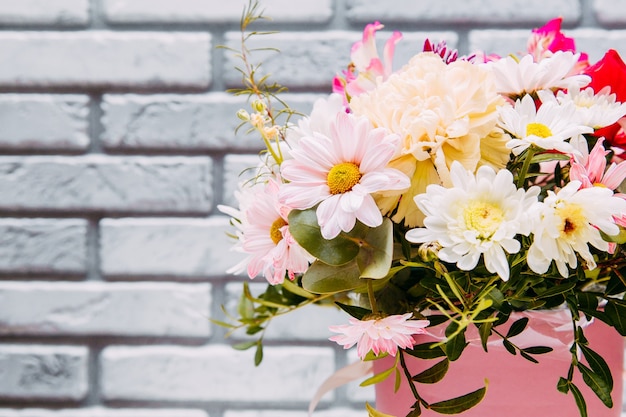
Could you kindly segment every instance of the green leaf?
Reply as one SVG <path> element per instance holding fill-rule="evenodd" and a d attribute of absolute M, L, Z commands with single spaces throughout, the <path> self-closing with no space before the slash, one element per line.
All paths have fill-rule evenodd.
<path fill-rule="evenodd" d="M 491 334 L 491 330 L 493 325 L 493 322 L 485 322 L 487 323 L 482 323 L 479 328 L 479 333 L 481 341 L 482 346 L 485 352 L 489 351 L 488 350 L 487 347 L 487 343 L 489 338 Z"/>
<path fill-rule="evenodd" d="M 527 325 L 529 320 L 526 316 L 515 321 L 511 326 L 508 331 L 506 336 L 507 338 L 511 338 L 521 333 L 525 329 Z"/>
<path fill-rule="evenodd" d="M 371 385 L 376 384 L 383 381 L 389 377 L 394 371 L 396 368 L 395 364 L 394 366 L 378 374 L 376 374 L 360 383 L 360 386 L 363 387 Z"/>
<path fill-rule="evenodd" d="M 520 355 L 525 359 L 531 362 L 535 363 L 539 363 L 537 360 L 522 350 L 520 350 Z"/>
<path fill-rule="evenodd" d="M 360 270 L 362 278 L 381 279 L 386 277 L 391 267 L 393 255 L 393 224 L 390 219 L 384 217 L 382 225 L 374 228 L 368 228 L 366 234 L 360 242 L 360 251 L 356 259 Z"/>
<path fill-rule="evenodd" d="M 243 342 L 242 343 L 234 344 L 232 347 L 237 350 L 246 350 L 258 344 L 256 340 L 253 341 Z"/>
<path fill-rule="evenodd" d="M 367 315 L 372 313 L 371 310 L 362 307 L 344 304 L 339 302 L 335 302 L 336 305 L 347 313 L 351 316 L 359 320 L 361 320 Z"/>
<path fill-rule="evenodd" d="M 366 408 L 368 412 L 368 417 L 397 417 L 395 416 L 389 415 L 378 411 L 371 406 L 370 407 L 369 403 L 366 403 Z"/>
<path fill-rule="evenodd" d="M 543 354 L 548 353 L 553 351 L 553 348 L 545 346 L 535 346 L 531 347 L 528 347 L 521 350 L 523 351 L 530 354 Z"/>
<path fill-rule="evenodd" d="M 417 400 L 412 407 L 411 411 L 407 415 L 406 417 L 420 417 L 422 413 L 421 406 L 420 408 L 420 404 Z"/>
<path fill-rule="evenodd" d="M 360 273 L 356 261 L 351 262 L 340 266 L 332 266 L 319 261 L 315 261 L 304 274 L 302 278 L 302 285 L 308 291 L 319 294 L 330 293 L 334 293 L 351 290 L 359 287 L 365 284 L 360 278 Z"/>
<path fill-rule="evenodd" d="M 443 379 L 449 368 L 449 359 L 444 359 L 431 367 L 412 377 L 412 381 L 425 384 L 432 384 L 437 382 Z"/>
<path fill-rule="evenodd" d="M 608 242 L 612 242 L 620 244 L 620 245 L 626 243 L 626 230 L 622 227 L 620 227 L 620 231 L 615 235 L 608 235 L 600 230 L 600 233 L 603 239 L 604 240 Z"/>
<path fill-rule="evenodd" d="M 359 245 L 355 242 L 353 238 L 341 232 L 336 238 L 328 240 L 321 235 L 321 230 L 317 220 L 316 207 L 302 211 L 298 210 L 292 210 L 288 216 L 290 233 L 298 243 L 312 255 L 324 263 L 337 266 L 342 265 L 356 258 L 360 250 Z"/>
<path fill-rule="evenodd" d="M 566 379 L 564 377 L 560 377 L 560 378 L 557 385 L 557 390 L 562 393 L 566 394 L 568 393 L 570 388 L 569 387 L 570 382 Z"/>
<path fill-rule="evenodd" d="M 291 293 L 307 299 L 311 299 L 315 298 L 315 296 L 304 289 L 300 287 L 293 282 L 289 280 L 285 279 L 283 283 L 282 282 L 283 289 Z"/>
<path fill-rule="evenodd" d="M 425 343 L 416 345 L 411 349 L 406 349 L 404 352 L 412 356 L 423 359 L 432 359 L 440 357 L 446 356 L 444 350 L 439 346 L 433 346 L 433 343 Z"/>
<path fill-rule="evenodd" d="M 260 339 L 257 344 L 257 348 L 255 353 L 254 362 L 255 366 L 259 366 L 262 361 L 263 357 L 263 345 Z"/>
<path fill-rule="evenodd" d="M 608 323 L 612 325 L 622 336 L 626 336 L 626 307 L 612 301 L 614 300 L 609 300 L 605 307 L 605 313 L 607 318 L 612 322 Z"/>
<path fill-rule="evenodd" d="M 605 380 L 598 374 L 592 371 L 592 370 L 581 363 L 580 362 L 577 366 L 582 375 L 584 381 L 594 392 L 603 403 L 606 407 L 610 408 L 614 405 L 611 397 L 611 389 Z"/>
<path fill-rule="evenodd" d="M 445 345 L 445 349 L 446 355 L 450 361 L 454 361 L 458 359 L 461 355 L 463 351 L 468 344 L 465 338 L 465 328 L 462 331 L 452 338 L 447 341 Z M 452 322 L 446 329 L 446 336 L 450 335 L 456 331 L 456 323 Z"/>
<path fill-rule="evenodd" d="M 608 365 L 604 359 L 597 353 L 591 349 L 587 346 L 583 345 L 579 345 L 579 347 L 591 369 L 601 377 L 607 384 L 610 390 L 612 390 L 614 384 L 610 369 Z"/>
<path fill-rule="evenodd" d="M 394 389 L 394 393 L 397 393 L 400 388 L 402 380 L 402 376 L 400 372 L 396 366 L 395 376 Z"/>
<path fill-rule="evenodd" d="M 582 394 L 578 388 L 573 383 L 569 383 L 568 386 L 571 391 L 580 412 L 581 417 L 588 417 L 586 403 Z"/>
<path fill-rule="evenodd" d="M 486 386 L 477 390 L 459 397 L 435 403 L 429 406 L 430 409 L 441 414 L 459 414 L 477 405 L 483 399 L 486 392 Z"/>
<path fill-rule="evenodd" d="M 538 298 L 546 298 L 565 293 L 570 291 L 576 287 L 577 283 L 575 282 L 567 282 L 567 283 L 555 286 L 542 293 L 538 294 Z"/>
<path fill-rule="evenodd" d="M 516 355 L 516 350 L 513 344 L 506 339 L 503 339 L 503 344 L 507 351 L 513 355 Z"/>
<path fill-rule="evenodd" d="M 247 295 L 250 293 L 249 287 L 247 282 L 244 282 L 243 286 L 243 290 L 239 300 L 238 307 L 238 313 L 241 318 L 248 319 L 254 317 L 254 305 Z"/>
<path fill-rule="evenodd" d="M 543 153 L 537 154 L 532 157 L 531 162 L 532 163 L 534 164 L 542 162 L 546 162 L 550 161 L 561 160 L 565 161 L 570 159 L 569 155 L 557 153 L 545 152 Z"/>

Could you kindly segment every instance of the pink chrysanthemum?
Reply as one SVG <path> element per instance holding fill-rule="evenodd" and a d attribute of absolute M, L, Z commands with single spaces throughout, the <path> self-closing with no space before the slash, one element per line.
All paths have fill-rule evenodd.
<path fill-rule="evenodd" d="M 285 160 L 281 166 L 281 176 L 290 182 L 281 187 L 280 198 L 283 203 L 295 209 L 307 209 L 319 204 L 316 213 L 322 236 L 327 239 L 335 238 L 341 231 L 348 232 L 355 226 L 357 220 L 370 227 L 376 227 L 382 225 L 382 215 L 371 194 L 391 190 L 402 190 L 408 188 L 410 184 L 408 177 L 398 170 L 386 167 L 395 152 L 399 139 L 397 135 L 388 133 L 386 129 L 374 128 L 366 118 L 340 112 L 330 127 L 328 136 L 318 132 L 303 137 L 291 152 L 293 159 Z"/>
<path fill-rule="evenodd" d="M 412 335 L 425 333 L 425 329 L 429 324 L 429 320 L 409 320 L 413 313 L 408 313 L 401 315 L 393 315 L 382 318 L 361 321 L 354 318 L 349 319 L 349 325 L 338 325 L 328 327 L 332 331 L 339 334 L 328 338 L 347 349 L 357 344 L 357 355 L 362 359 L 371 351 L 376 355 L 383 353 L 395 356 L 399 348 L 405 349 L 413 347 L 414 341 Z"/>
<path fill-rule="evenodd" d="M 240 211 L 224 206 L 217 207 L 223 212 L 230 215 L 239 221 L 236 225 L 238 229 L 238 242 L 234 250 L 250 255 L 243 261 L 227 272 L 242 272 L 246 270 L 249 277 L 254 278 L 261 273 L 271 285 L 282 283 L 286 275 L 293 280 L 296 274 L 304 273 L 314 258 L 301 247 L 290 234 L 287 219 L 290 209 L 279 203 L 278 198 L 279 185 L 276 181 L 270 180 L 265 184 L 257 184 L 251 188 L 243 189 L 244 193 L 239 196 L 240 204 Z"/>

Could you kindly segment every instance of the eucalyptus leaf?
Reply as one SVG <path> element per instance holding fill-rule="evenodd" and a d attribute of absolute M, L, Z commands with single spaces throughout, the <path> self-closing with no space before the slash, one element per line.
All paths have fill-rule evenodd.
<path fill-rule="evenodd" d="M 355 259 L 359 252 L 360 248 L 353 238 L 341 232 L 336 238 L 328 240 L 323 237 L 318 222 L 315 208 L 304 210 L 292 210 L 288 216 L 289 224 L 289 231 L 296 241 L 306 250 L 317 259 L 327 264 L 336 266 L 345 264 Z"/>
<path fill-rule="evenodd" d="M 334 293 L 351 290 L 362 286 L 366 283 L 360 279 L 360 272 L 356 260 L 340 266 L 332 266 L 319 261 L 315 261 L 304 274 L 302 278 L 302 285 L 308 291 L 319 294 L 330 293 Z"/>
<path fill-rule="evenodd" d="M 384 217 L 382 225 L 374 228 L 370 228 L 360 242 L 360 250 L 356 259 L 360 269 L 362 278 L 381 279 L 387 277 L 389 270 L 390 270 L 393 257 L 393 225 L 390 219 Z"/>
<path fill-rule="evenodd" d="M 412 377 L 412 381 L 425 384 L 433 384 L 443 379 L 449 368 L 449 359 L 444 359 L 431 367 Z"/>
<path fill-rule="evenodd" d="M 473 407 L 481 402 L 486 392 L 486 387 L 482 387 L 482 388 L 464 395 L 452 399 L 430 404 L 429 408 L 438 413 L 443 414 L 459 414 Z"/>

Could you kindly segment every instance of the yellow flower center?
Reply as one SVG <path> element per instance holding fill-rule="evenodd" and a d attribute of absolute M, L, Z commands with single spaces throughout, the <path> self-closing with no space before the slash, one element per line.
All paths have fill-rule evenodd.
<path fill-rule="evenodd" d="M 359 181 L 362 176 L 357 165 L 351 162 L 343 162 L 332 167 L 327 176 L 327 181 L 331 194 L 341 194 L 350 191 Z"/>
<path fill-rule="evenodd" d="M 548 126 L 540 123 L 529 123 L 526 128 L 526 135 L 529 136 L 533 135 L 538 137 L 545 138 L 552 136 L 552 133 Z"/>
<path fill-rule="evenodd" d="M 504 219 L 504 213 L 500 207 L 492 203 L 483 201 L 472 201 L 465 209 L 463 214 L 466 227 L 477 232 L 478 232 L 478 239 L 489 239 L 496 231 Z"/>
<path fill-rule="evenodd" d="M 270 236 L 272 240 L 275 244 L 277 244 L 284 238 L 280 229 L 284 226 L 288 224 L 287 223 L 284 219 L 280 218 L 279 218 L 273 222 L 270 228 Z"/>
<path fill-rule="evenodd" d="M 561 223 L 560 228 L 562 237 L 571 237 L 581 232 L 588 224 L 580 206 L 575 204 L 568 204 L 557 208 L 556 211 L 557 215 L 561 218 Z"/>

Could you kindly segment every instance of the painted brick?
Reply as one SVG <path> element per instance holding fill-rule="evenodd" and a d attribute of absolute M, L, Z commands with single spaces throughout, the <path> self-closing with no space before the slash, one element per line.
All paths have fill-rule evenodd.
<path fill-rule="evenodd" d="M 161 88 L 206 88 L 210 82 L 210 60 L 211 38 L 209 34 L 203 33 L 115 32 L 105 31 L 77 31 L 73 32 L 0 32 L 0 61 L 12 63 L 0 67 L 0 87 L 110 87 L 130 89 Z"/>
<path fill-rule="evenodd" d="M 444 2 L 436 0 L 428 0 L 416 2 L 411 0 L 397 0 L 392 3 L 384 2 L 374 2 L 366 0 L 347 0 L 347 16 L 350 21 L 367 22 L 378 20 L 382 22 L 417 22 L 445 24 L 456 23 L 484 23 L 488 24 L 501 23 L 536 22 L 540 24 L 557 16 L 561 16 L 567 20 L 578 20 L 581 15 L 581 6 L 578 0 L 557 0 L 548 2 L 541 0 L 512 0 L 504 2 L 497 0 L 449 0 Z"/>
<path fill-rule="evenodd" d="M 209 313 L 211 300 L 209 284 L 141 283 L 112 283 L 90 282 L 79 283 L 59 282 L 0 282 L 0 331 L 0 335 L 68 335 L 83 336 L 104 335 L 182 337 L 206 337 L 210 335 Z"/>
<path fill-rule="evenodd" d="M 224 204 L 233 207 L 238 207 L 238 201 L 235 194 L 239 187 L 255 177 L 257 174 L 257 167 L 262 163 L 263 159 L 259 155 L 241 154 L 233 154 L 224 156 L 223 164 L 224 190 L 223 194 Z"/>
<path fill-rule="evenodd" d="M 176 95 L 172 94 L 160 95 L 105 95 L 103 99 L 103 112 L 102 123 L 104 127 L 101 140 L 105 147 L 113 149 L 167 149 L 171 150 L 194 149 L 220 150 L 225 149 L 250 150 L 260 150 L 263 146 L 262 140 L 255 134 L 245 134 L 247 128 L 243 128 L 235 135 L 235 131 L 241 120 L 236 117 L 236 112 L 243 108 L 250 111 L 250 107 L 244 98 L 222 93 L 213 93 L 204 95 Z M 313 102 L 318 96 L 310 94 L 287 94 L 282 97 L 293 108 L 301 112 L 309 112 Z"/>
<path fill-rule="evenodd" d="M 272 410 L 259 411 L 243 410 L 244 411 L 236 410 L 226 411 L 223 417 L 307 417 L 310 415 L 306 412 L 301 412 L 290 410 L 288 411 Z M 316 410 L 314 414 L 315 417 L 364 417 L 366 413 L 364 406 L 362 410 L 352 410 L 344 408 L 331 409 L 327 410 Z"/>
<path fill-rule="evenodd" d="M 347 399 L 350 401 L 360 403 L 368 402 L 374 405 L 375 399 L 375 386 L 371 385 L 366 387 L 361 387 L 359 384 L 369 376 L 365 376 L 345 385 Z M 347 350 L 347 364 L 351 364 L 360 361 L 354 347 Z M 404 378 L 401 383 L 407 383 Z"/>
<path fill-rule="evenodd" d="M 506 30 L 488 29 L 486 30 L 472 30 L 469 34 L 469 51 L 482 51 L 489 54 L 496 54 L 502 56 L 506 56 L 512 53 L 519 53 L 526 54 L 527 43 L 531 30 Z"/>
<path fill-rule="evenodd" d="M 361 32 L 328 31 L 326 32 L 286 32 L 260 37 L 252 37 L 247 44 L 250 49 L 275 47 L 281 52 L 265 51 L 254 52 L 251 58 L 253 62 L 263 62 L 260 74 L 271 74 L 271 79 L 287 86 L 296 88 L 311 87 L 326 88 L 330 93 L 332 78 L 339 73 L 350 63 L 350 51 L 353 43 L 359 40 L 362 36 Z M 425 37 L 440 39 L 450 38 L 451 46 L 456 43 L 457 36 L 449 32 L 436 32 L 408 33 L 404 35 L 404 40 L 399 44 L 395 61 L 403 64 L 417 51 L 421 51 Z M 241 66 L 239 61 L 233 54 L 226 53 L 225 78 L 228 85 L 237 86 L 241 85 L 240 74 L 233 68 Z M 226 36 L 226 44 L 236 49 L 240 33 L 228 32 Z M 380 33 L 377 37 L 381 42 L 387 39 L 390 34 Z"/>
<path fill-rule="evenodd" d="M 261 403 L 289 403 L 310 401 L 321 382 L 332 373 L 334 365 L 333 351 L 329 348 L 299 347 L 265 347 L 263 363 L 258 367 L 253 366 L 253 351 L 240 352 L 222 344 L 203 347 L 157 346 L 145 347 L 134 347 L 116 346 L 104 348 L 100 358 L 102 396 L 107 400 L 186 401 L 255 401 Z"/>
<path fill-rule="evenodd" d="M 70 26 L 86 26 L 89 21 L 89 0 L 25 0 L 15 1 L 5 0 L 0 2 L 0 24 L 21 25 L 47 25 Z"/>
<path fill-rule="evenodd" d="M 348 315 L 337 308 L 330 306 L 324 306 L 310 305 L 295 311 L 285 316 L 275 317 L 268 326 L 264 338 L 268 340 L 283 340 L 316 341 L 325 342 L 331 347 L 332 343 L 328 341 L 328 337 L 335 335 L 327 328 L 331 325 L 348 324 Z M 227 300 L 225 304 L 226 309 L 234 315 L 237 310 L 237 304 L 242 292 L 242 283 L 233 283 L 226 286 Z M 267 288 L 262 277 L 258 277 L 249 287 L 255 296 L 261 293 Z M 245 336 L 240 332 L 236 337 Z M 316 320 L 311 320 L 312 316 Z"/>
<path fill-rule="evenodd" d="M 162 408 L 164 409 L 152 409 L 134 408 L 118 409 L 99 407 L 89 407 L 87 408 L 50 410 L 42 409 L 22 409 L 18 410 L 4 409 L 0 409 L 0 417 L 209 417 L 204 410 Z"/>
<path fill-rule="evenodd" d="M 0 398 L 6 399 L 43 400 L 81 400 L 86 396 L 88 389 L 87 366 L 88 351 L 85 347 L 67 346 L 17 345 L 0 345 Z"/>
<path fill-rule="evenodd" d="M 89 100 L 87 96 L 77 95 L 8 94 L 7 94 L 0 94 L 0 148 L 13 149 L 40 149 L 81 150 L 86 149 L 90 141 L 88 131 L 88 106 Z"/>
<path fill-rule="evenodd" d="M 231 0 L 227 2 L 219 0 L 181 0 L 174 2 L 167 0 L 135 0 L 131 2 L 123 0 L 104 0 L 103 9 L 106 20 L 113 23 L 208 23 L 239 22 L 241 17 L 244 6 L 248 4 L 248 0 Z M 328 21 L 332 16 L 332 0 L 319 0 L 312 2 L 300 2 L 297 7 L 293 7 L 293 2 L 289 0 L 263 0 L 261 8 L 266 16 L 270 16 L 274 22 L 298 22 L 315 23 Z"/>
<path fill-rule="evenodd" d="M 79 219 L 34 219 L 0 218 L 0 272 L 39 273 L 86 273 L 87 222 Z"/>
<path fill-rule="evenodd" d="M 614 49 L 618 51 L 622 57 L 626 57 L 626 30 L 616 30 L 610 31 L 598 29 L 577 29 L 566 32 L 567 34 L 575 39 L 577 50 L 588 53 L 590 62 L 593 63 L 602 58 L 602 57 L 608 49 Z"/>
<path fill-rule="evenodd" d="M 0 209 L 17 210 L 91 211 L 152 212 L 207 212 L 211 209 L 212 191 L 211 159 L 204 157 L 111 157 L 100 155 L 91 155 L 82 157 L 35 156 L 31 157 L 0 157 L 0 192 L 3 196 L 0 202 Z"/>
<path fill-rule="evenodd" d="M 601 0 L 594 0 L 591 2 L 593 11 L 597 20 L 602 24 L 609 25 L 622 25 L 626 23 L 626 2 L 621 1 Z"/>
<path fill-rule="evenodd" d="M 225 276 L 224 271 L 242 260 L 242 256 L 230 250 L 234 242 L 227 234 L 235 231 L 226 216 L 214 216 L 206 219 L 181 218 L 146 218 L 106 219 L 101 222 L 100 246 L 101 252 L 102 272 L 106 275 L 116 276 L 145 275 L 166 275 L 203 277 L 208 276 Z"/>

